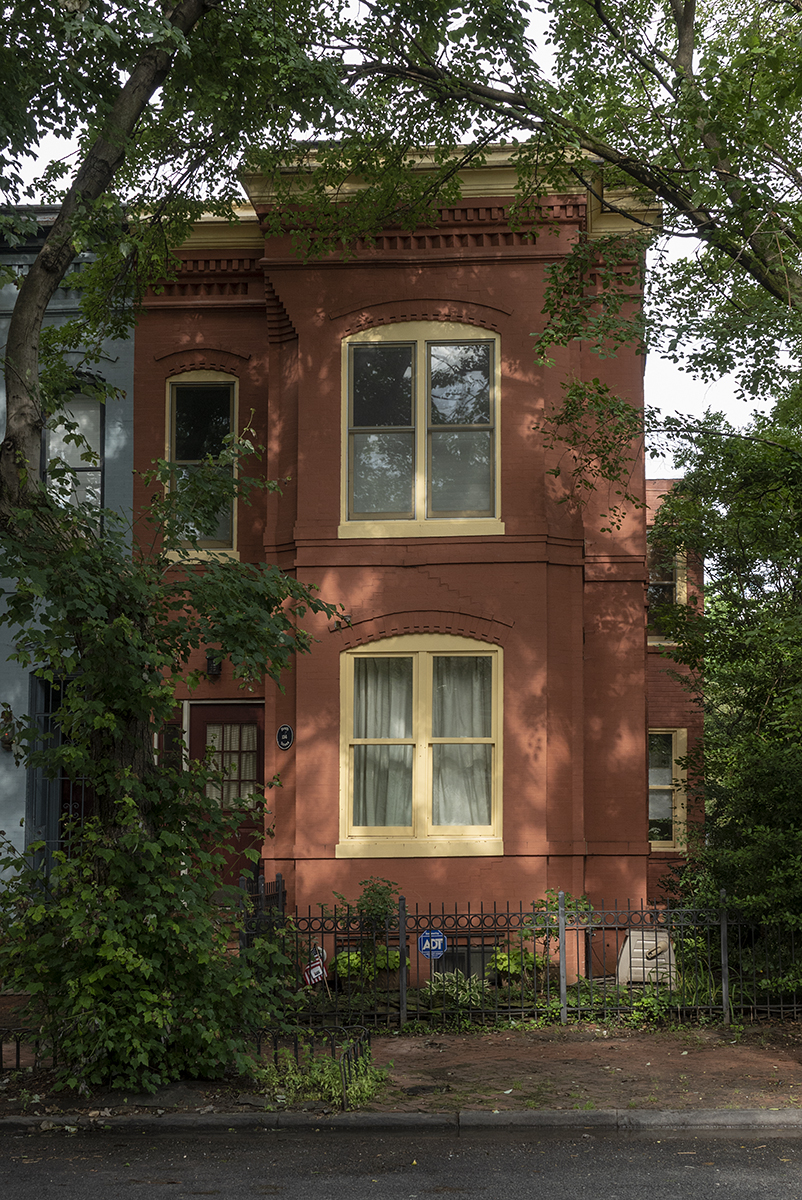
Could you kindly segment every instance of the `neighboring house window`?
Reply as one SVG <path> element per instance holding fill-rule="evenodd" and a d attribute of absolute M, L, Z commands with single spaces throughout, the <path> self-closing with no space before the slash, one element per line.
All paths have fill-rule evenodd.
<path fill-rule="evenodd" d="M 649 732 L 649 788 L 648 805 L 649 839 L 653 849 L 682 849 L 685 842 L 686 812 L 685 783 L 684 772 L 677 762 L 687 754 L 687 731 L 683 729 L 668 730 L 653 730 Z"/>
<path fill-rule="evenodd" d="M 262 705 L 209 705 L 195 704 L 191 706 L 190 727 L 190 757 L 198 759 L 206 758 L 213 768 L 223 772 L 222 785 L 207 784 L 207 796 L 226 807 L 239 798 L 246 799 L 253 794 L 263 795 L 264 775 L 264 745 L 263 740 L 264 710 Z"/>
<path fill-rule="evenodd" d="M 103 507 L 105 406 L 99 400 L 77 392 L 69 398 L 58 418 L 58 427 L 46 429 L 44 441 L 44 478 L 50 494 L 67 503 L 88 503 L 97 508 Z M 50 467 L 52 460 L 59 460 L 72 470 L 67 478 L 61 476 L 57 466 Z M 64 421 L 72 428 L 65 427 Z"/>
<path fill-rule="evenodd" d="M 27 770 L 26 827 L 26 844 L 44 842 L 43 858 L 49 871 L 53 852 L 64 848 L 64 825 L 69 822 L 82 822 L 94 814 L 94 799 L 88 784 L 82 779 L 71 779 L 63 768 L 52 776 L 41 766 Z M 32 675 L 30 679 L 30 711 L 33 722 L 41 734 L 40 748 L 57 749 L 65 743 L 57 715 L 62 700 L 63 690 L 71 681 L 47 681 Z"/>
<path fill-rule="evenodd" d="M 174 463 L 177 485 L 208 458 L 217 458 L 227 446 L 226 439 L 236 431 L 236 389 L 234 380 L 213 372 L 192 372 L 172 379 L 169 384 L 168 460 Z M 213 520 L 203 526 L 195 525 L 199 546 L 208 549 L 224 549 L 233 547 L 235 535 L 234 504 L 224 506 Z"/>
<path fill-rule="evenodd" d="M 357 334 L 344 342 L 345 460 L 342 536 L 399 536 L 500 531 L 498 492 L 498 413 L 499 341 L 497 336 L 471 326 L 419 322 L 387 326 Z"/>
<path fill-rule="evenodd" d="M 342 689 L 343 738 L 342 825 L 338 856 L 454 854 L 502 854 L 500 801 L 501 749 L 501 651 L 495 647 L 448 635 L 422 635 L 390 638 L 343 656 Z"/>

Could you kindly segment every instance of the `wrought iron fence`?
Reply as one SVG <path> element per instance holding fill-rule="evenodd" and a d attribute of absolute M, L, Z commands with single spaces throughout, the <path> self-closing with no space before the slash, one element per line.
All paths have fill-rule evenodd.
<path fill-rule="evenodd" d="M 306 1024 L 365 1024 L 400 1028 L 415 1021 L 450 1027 L 522 1019 L 678 1019 L 709 1017 L 729 1021 L 766 1016 L 802 1016 L 802 966 L 792 932 L 756 925 L 728 910 L 723 898 L 719 909 L 650 905 L 592 905 L 568 900 L 561 892 L 546 906 L 415 907 L 409 910 L 402 896 L 395 915 L 381 923 L 367 921 L 349 906 L 287 914 L 279 923 L 303 997 L 299 1022 Z M 278 927 L 275 910 L 254 923 L 254 930 Z"/>

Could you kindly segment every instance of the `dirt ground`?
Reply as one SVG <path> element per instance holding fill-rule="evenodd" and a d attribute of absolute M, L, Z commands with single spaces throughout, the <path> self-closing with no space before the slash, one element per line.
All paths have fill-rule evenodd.
<path fill-rule="evenodd" d="M 496 1032 L 480 1035 L 443 1035 L 424 1038 L 376 1038 L 372 1044 L 376 1065 L 392 1064 L 384 1093 L 370 1107 L 378 1111 L 420 1111 L 560 1109 L 651 1109 L 655 1110 L 781 1108 L 802 1104 L 802 1024 L 792 1021 L 749 1026 L 742 1032 L 721 1027 L 647 1032 L 591 1025 Z"/>
<path fill-rule="evenodd" d="M 592 1109 L 628 1108 L 653 1110 L 787 1108 L 802 1104 L 802 1022 L 788 1021 L 757 1024 L 734 1030 L 721 1027 L 636 1031 L 620 1027 L 592 1025 L 411 1037 L 387 1035 L 373 1037 L 374 1064 L 388 1068 L 388 1082 L 368 1107 L 371 1112 L 449 1112 L 461 1110 Z M 0 1073 L 0 1116 L 15 1113 L 81 1113 L 92 1116 L 148 1111 L 244 1112 L 277 1107 L 274 1097 L 254 1096 L 254 1084 L 246 1079 L 215 1082 L 189 1081 L 173 1084 L 150 1097 L 98 1091 L 84 1099 L 52 1090 L 53 1074 L 44 1070 Z M 308 1102 L 295 1108 L 321 1112 L 328 1107 L 320 1102 Z"/>

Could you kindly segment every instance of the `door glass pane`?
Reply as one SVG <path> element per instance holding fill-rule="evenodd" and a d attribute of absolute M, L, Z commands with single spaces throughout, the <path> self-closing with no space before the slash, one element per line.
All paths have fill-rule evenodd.
<path fill-rule="evenodd" d="M 489 343 L 449 344 L 429 344 L 430 398 L 430 425 L 454 424 L 465 425 L 491 423 L 490 400 L 491 347 Z"/>
<path fill-rule="evenodd" d="M 488 744 L 465 744 L 437 743 L 432 746 L 433 758 L 433 825 L 491 825 L 492 746 Z"/>
<path fill-rule="evenodd" d="M 358 745 L 353 748 L 354 762 L 354 798 L 353 821 L 356 826 L 412 826 L 412 779 L 413 747 L 409 745 Z"/>
<path fill-rule="evenodd" d="M 436 656 L 433 660 L 433 737 L 492 737 L 492 661 L 490 656 Z"/>
<path fill-rule="evenodd" d="M 359 738 L 410 738 L 412 734 L 412 689 L 413 665 L 411 657 L 398 658 L 394 657 L 383 658 L 356 658 L 354 665 L 354 737 Z"/>
<path fill-rule="evenodd" d="M 413 346 L 396 346 L 356 345 L 352 348 L 352 427 L 413 426 Z"/>
<path fill-rule="evenodd" d="M 414 435 L 409 432 L 374 434 L 352 433 L 352 514 L 395 514 L 401 516 L 411 516 L 413 511 L 413 485 Z"/>
<path fill-rule="evenodd" d="M 490 516 L 493 511 L 492 432 L 455 431 L 451 432 L 433 431 L 430 435 L 430 515 L 467 512 Z"/>

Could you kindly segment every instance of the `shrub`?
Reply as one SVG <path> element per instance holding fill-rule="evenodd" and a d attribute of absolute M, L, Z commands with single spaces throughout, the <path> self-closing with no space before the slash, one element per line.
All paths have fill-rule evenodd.
<path fill-rule="evenodd" d="M 279 931 L 242 956 L 234 951 L 239 925 L 238 889 L 228 888 L 228 905 L 219 903 L 224 857 L 219 847 L 230 842 L 243 813 L 225 813 L 204 797 L 205 768 L 183 772 L 165 771 L 150 830 L 144 830 L 137 806 L 121 800 L 117 807 L 120 826 L 112 838 L 94 820 L 71 832 L 69 853 L 57 852 L 49 879 L 26 858 L 10 853 L 0 863 L 10 874 L 0 895 L 0 917 L 4 933 L 0 946 L 0 974 L 6 986 L 29 993 L 29 1015 L 44 1042 L 57 1049 L 59 1086 L 86 1091 L 90 1085 L 150 1091 L 185 1074 L 210 1078 L 247 1069 L 249 1029 L 266 1024 L 281 1025 L 292 1011 L 296 992 L 286 983 L 290 963 Z"/>

